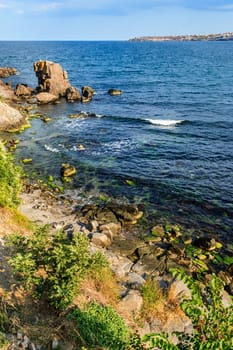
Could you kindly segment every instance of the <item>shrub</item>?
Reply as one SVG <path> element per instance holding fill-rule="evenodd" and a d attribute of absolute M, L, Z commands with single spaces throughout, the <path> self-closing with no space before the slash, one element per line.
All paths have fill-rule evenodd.
<path fill-rule="evenodd" d="M 64 232 L 58 232 L 52 236 L 49 233 L 48 227 L 45 226 L 37 229 L 33 235 L 29 237 L 23 237 L 19 235 L 12 235 L 9 240 L 13 246 L 13 255 L 10 262 L 26 288 L 33 288 L 35 296 L 39 297 L 43 294 L 51 305 L 57 309 L 64 309 L 72 303 L 76 293 L 78 292 L 80 282 L 85 276 L 89 270 L 100 269 L 106 264 L 106 260 L 100 257 L 99 253 L 91 256 L 88 249 L 88 239 L 83 235 L 78 233 L 74 235 L 73 239 L 69 240 Z"/>
<path fill-rule="evenodd" d="M 79 335 L 77 340 L 85 342 L 85 345 L 91 347 L 95 347 L 99 346 L 107 349 L 116 350 L 126 349 L 128 342 L 129 344 L 130 334 L 129 328 L 126 325 L 123 320 L 116 312 L 112 307 L 106 306 L 102 306 L 94 302 L 91 302 L 82 310 L 76 308 L 70 313 L 69 318 L 74 321 Z"/>
<path fill-rule="evenodd" d="M 216 350 L 229 350 L 233 348 L 233 306 L 228 307 L 224 307 L 222 301 L 223 282 L 214 274 L 212 276 L 207 287 L 201 286 L 199 282 L 195 280 L 182 271 L 176 269 L 172 269 L 173 275 L 184 281 L 189 288 L 192 294 L 192 298 L 188 300 L 184 300 L 181 305 L 183 310 L 193 323 L 194 330 L 192 335 L 188 335 L 183 333 L 177 333 L 179 341 L 177 345 L 174 345 L 169 342 L 167 335 L 162 334 L 149 334 L 144 337 L 144 341 L 149 342 L 150 344 L 150 350 L 157 346 L 161 349 L 181 350 L 205 350 L 209 349 Z"/>
<path fill-rule="evenodd" d="M 14 165 L 12 156 L 5 151 L 4 147 L 0 141 L 0 206 L 3 207 L 5 206 L 10 207 L 14 207 L 19 204 L 19 200 L 18 196 L 21 188 L 20 179 L 20 169 Z"/>

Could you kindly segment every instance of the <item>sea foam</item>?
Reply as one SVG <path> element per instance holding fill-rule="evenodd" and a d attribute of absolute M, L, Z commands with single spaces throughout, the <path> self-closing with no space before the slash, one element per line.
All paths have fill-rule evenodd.
<path fill-rule="evenodd" d="M 163 126 L 174 126 L 178 124 L 180 124 L 184 122 L 184 120 L 174 120 L 166 119 L 168 120 L 158 119 L 145 119 L 149 122 L 154 125 Z"/>

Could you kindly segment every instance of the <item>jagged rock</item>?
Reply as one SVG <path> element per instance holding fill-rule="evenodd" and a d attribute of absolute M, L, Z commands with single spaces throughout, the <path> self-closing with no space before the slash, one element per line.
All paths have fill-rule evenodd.
<path fill-rule="evenodd" d="M 90 220 L 98 220 L 100 224 L 113 222 L 111 223 L 131 224 L 135 224 L 139 218 L 141 218 L 144 212 L 139 211 L 135 205 L 128 205 L 112 203 L 106 203 L 108 204 L 94 205 L 86 205 L 81 209 L 83 216 Z"/>
<path fill-rule="evenodd" d="M 80 92 L 74 87 L 72 86 L 68 88 L 66 92 L 66 98 L 68 102 L 80 101 L 81 99 L 81 97 Z"/>
<path fill-rule="evenodd" d="M 121 95 L 123 93 L 122 90 L 116 89 L 109 89 L 108 92 L 108 94 L 112 95 L 110 96 L 114 96 Z"/>
<path fill-rule="evenodd" d="M 121 300 L 120 305 L 124 310 L 126 312 L 134 316 L 141 310 L 143 303 L 143 299 L 140 293 L 141 292 L 139 292 L 135 290 L 130 290 L 126 296 Z"/>
<path fill-rule="evenodd" d="M 46 104 L 54 102 L 58 100 L 58 96 L 55 95 L 47 92 L 41 92 L 36 95 L 37 101 L 40 104 Z"/>
<path fill-rule="evenodd" d="M 31 96 L 33 91 L 33 89 L 29 87 L 27 86 L 29 85 L 23 84 L 18 84 L 16 85 L 15 94 L 17 96 Z"/>
<path fill-rule="evenodd" d="M 17 69 L 9 67 L 0 67 L 0 78 L 6 78 L 12 75 L 18 74 L 17 73 Z"/>
<path fill-rule="evenodd" d="M 95 90 L 91 87 L 87 86 L 83 86 L 82 89 L 82 96 L 81 101 L 84 103 L 90 102 L 92 99 L 94 93 L 95 95 Z"/>
<path fill-rule="evenodd" d="M 26 119 L 19 111 L 12 107 L 11 107 L 5 103 L 0 102 L 0 130 L 4 130 L 6 131 L 14 129 L 17 129 L 24 125 L 26 125 Z"/>
<path fill-rule="evenodd" d="M 67 91 L 71 86 L 71 85 L 68 80 L 67 72 L 63 70 L 60 64 L 49 61 L 39 61 L 34 63 L 34 70 L 38 79 L 38 90 L 42 92 L 47 92 L 53 95 L 61 97 L 62 96 L 66 96 Z"/>

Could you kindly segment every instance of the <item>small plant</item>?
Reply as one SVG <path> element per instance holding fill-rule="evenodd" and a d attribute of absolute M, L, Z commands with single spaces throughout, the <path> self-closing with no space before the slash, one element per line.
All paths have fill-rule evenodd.
<path fill-rule="evenodd" d="M 106 263 L 99 253 L 91 256 L 88 249 L 88 239 L 83 235 L 78 233 L 74 235 L 73 239 L 69 240 L 64 232 L 58 232 L 52 236 L 49 233 L 48 227 L 44 227 L 38 228 L 32 236 L 26 237 L 18 235 L 12 235 L 10 238 L 11 245 L 13 246 L 13 255 L 10 262 L 26 289 L 33 289 L 34 295 L 38 297 L 44 295 L 50 304 L 57 309 L 64 309 L 72 303 L 76 293 L 77 293 L 81 282 L 90 270 L 101 269 Z"/>
<path fill-rule="evenodd" d="M 123 320 L 116 312 L 112 307 L 106 306 L 102 306 L 94 302 L 91 302 L 82 310 L 76 308 L 70 313 L 69 318 L 74 321 L 79 335 L 78 338 L 79 341 L 83 341 L 85 346 L 92 347 L 96 347 L 98 346 L 113 350 L 121 350 L 126 349 L 129 342 L 130 336 L 130 330 L 126 325 Z"/>
<path fill-rule="evenodd" d="M 4 147 L 0 141 L 0 207 L 16 207 L 19 203 L 19 198 L 18 198 L 21 188 L 20 177 L 21 173 L 20 169 L 13 164 L 13 159 L 11 155 L 5 151 Z"/>
<path fill-rule="evenodd" d="M 142 289 L 143 303 L 142 312 L 142 316 L 147 317 L 148 315 L 151 316 L 156 315 L 157 311 L 158 304 L 163 298 L 162 293 L 159 287 L 157 282 L 150 278 L 149 278 L 143 286 Z"/>
<path fill-rule="evenodd" d="M 233 348 L 233 306 L 228 307 L 224 307 L 222 301 L 223 282 L 214 274 L 212 276 L 207 287 L 202 285 L 184 272 L 177 269 L 171 269 L 174 276 L 184 281 L 189 288 L 192 294 L 192 298 L 184 300 L 181 305 L 183 310 L 192 321 L 194 329 L 193 334 L 189 335 L 182 333 L 177 333 L 179 341 L 177 345 L 174 345 L 169 342 L 167 335 L 153 334 L 146 335 L 142 340 L 146 342 L 149 342 L 150 350 L 157 346 L 161 349 L 181 350 L 205 350 L 209 349 L 216 350 L 229 350 Z"/>

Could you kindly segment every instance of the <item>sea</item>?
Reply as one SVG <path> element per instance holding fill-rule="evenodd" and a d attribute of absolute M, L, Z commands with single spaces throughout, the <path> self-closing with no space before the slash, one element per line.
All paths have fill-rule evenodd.
<path fill-rule="evenodd" d="M 86 85 L 93 87 L 96 92 L 91 103 L 68 103 L 64 100 L 55 105 L 40 106 L 40 110 L 51 118 L 51 122 L 45 123 L 39 119 L 31 119 L 31 128 L 16 136 L 21 140 L 15 154 L 19 162 L 23 158 L 32 158 L 33 162 L 24 166 L 26 171 L 45 179 L 49 177 L 59 180 L 61 163 L 69 163 L 77 167 L 77 174 L 68 186 L 73 195 L 85 202 L 94 196 L 105 198 L 114 198 L 119 201 L 137 204 L 145 213 L 145 217 L 150 224 L 169 222 L 181 224 L 195 234 L 215 235 L 231 244 L 232 240 L 233 214 L 233 42 L 140 42 L 118 41 L 59 41 L 9 42 L 5 41 L 0 43 L 0 66 L 16 67 L 20 74 L 4 80 L 13 84 L 24 83 L 36 88 L 37 82 L 32 63 L 39 60 L 48 60 L 60 63 L 67 72 L 71 84 L 79 89 Z M 124 93 L 120 96 L 110 96 L 107 91 L 112 88 L 121 89 Z M 83 118 L 71 119 L 68 115 L 83 112 Z M 79 145 L 83 145 L 85 149 L 81 150 Z"/>

